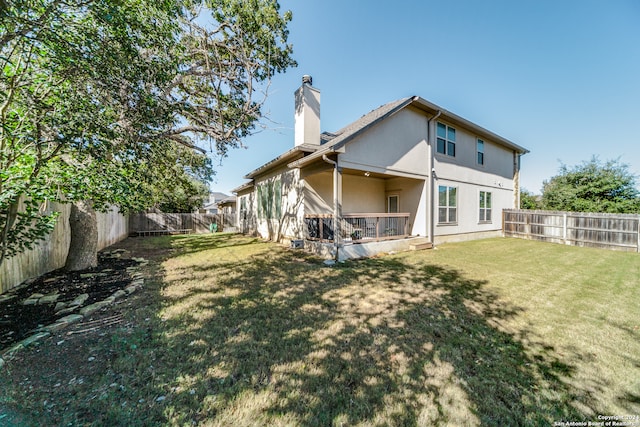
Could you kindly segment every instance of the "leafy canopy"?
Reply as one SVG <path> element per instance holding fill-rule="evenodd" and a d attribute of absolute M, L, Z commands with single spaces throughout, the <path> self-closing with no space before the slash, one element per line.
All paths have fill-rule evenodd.
<path fill-rule="evenodd" d="M 0 10 L 0 262 L 41 240 L 55 223 L 56 213 L 47 210 L 48 201 L 71 202 L 90 199 L 98 210 L 112 203 L 124 211 L 145 209 L 161 202 L 161 195 L 183 188 L 190 194 L 195 181 L 206 183 L 214 173 L 207 152 L 224 157 L 229 147 L 238 147 L 242 138 L 254 130 L 261 117 L 270 77 L 295 65 L 287 41 L 290 13 L 281 14 L 276 0 L 86 0 L 78 3 L 61 0 L 2 0 Z"/>
<path fill-rule="evenodd" d="M 619 159 L 602 162 L 596 157 L 579 165 L 572 167 L 562 164 L 558 174 L 543 184 L 542 204 L 544 209 L 581 212 L 640 213 L 640 195 L 636 178 L 629 170 L 628 165 L 621 163 Z"/>

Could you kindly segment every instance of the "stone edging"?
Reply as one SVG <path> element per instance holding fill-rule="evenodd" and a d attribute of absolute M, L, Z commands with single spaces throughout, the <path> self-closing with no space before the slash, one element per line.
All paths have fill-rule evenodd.
<path fill-rule="evenodd" d="M 105 299 L 83 307 L 79 310 L 78 314 L 69 314 L 56 320 L 55 322 L 35 330 L 33 334 L 8 348 L 0 353 L 0 371 L 8 361 L 14 358 L 17 353 L 23 349 L 39 342 L 50 335 L 54 332 L 63 329 L 72 324 L 81 321 L 86 317 L 102 308 L 106 307 L 114 303 L 118 299 L 131 294 L 141 288 L 144 284 L 143 274 L 137 270 L 149 263 L 143 258 L 130 258 L 139 263 L 137 266 L 129 267 L 125 270 L 130 273 L 132 280 L 131 284 L 124 288 L 115 292 L 110 296 Z M 74 311 L 83 304 L 86 299 L 81 296 L 69 303 L 70 309 L 60 311 L 58 314 L 64 314 L 64 312 L 69 310 Z"/>

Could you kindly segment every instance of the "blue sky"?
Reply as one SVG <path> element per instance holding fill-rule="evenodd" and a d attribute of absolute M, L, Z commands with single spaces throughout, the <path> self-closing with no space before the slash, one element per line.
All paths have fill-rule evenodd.
<path fill-rule="evenodd" d="M 300 86 L 302 74 L 312 74 L 313 85 L 321 90 L 321 127 L 323 131 L 335 131 L 382 104 L 407 96 L 418 95 L 527 148 L 532 152 L 523 157 L 521 181 L 524 188 L 539 194 L 544 180 L 557 174 L 560 163 L 576 165 L 596 155 L 602 160 L 621 158 L 635 175 L 640 175 L 640 1 L 634 0 L 522 0 L 375 1 L 335 0 L 281 0 L 281 9 L 293 11 L 289 40 L 299 66 L 273 78 L 264 111 L 267 115 L 266 129 L 244 140 L 246 148 L 233 150 L 216 166 L 217 174 L 211 189 L 229 194 L 233 188 L 245 182 L 243 175 L 294 146 L 294 91 Z"/>

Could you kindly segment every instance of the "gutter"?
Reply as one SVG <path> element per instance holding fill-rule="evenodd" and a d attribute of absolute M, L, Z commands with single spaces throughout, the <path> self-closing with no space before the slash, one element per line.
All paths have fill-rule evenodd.
<path fill-rule="evenodd" d="M 435 247 L 435 216 L 436 212 L 435 205 L 435 181 L 436 177 L 435 168 L 435 155 L 434 144 L 435 142 L 432 129 L 432 121 L 438 119 L 443 112 L 439 109 L 436 114 L 427 120 L 427 137 L 429 141 L 430 153 L 429 165 L 431 169 L 430 180 L 430 206 L 428 211 L 430 212 L 429 217 L 429 231 L 428 231 L 430 243 Z"/>
<path fill-rule="evenodd" d="M 338 176 L 339 172 L 338 167 L 338 159 L 336 156 L 336 161 L 329 159 L 326 154 L 322 154 L 322 160 L 334 166 L 333 177 L 333 198 L 334 210 L 333 214 L 334 228 L 334 235 L 335 257 L 335 261 L 338 262 L 339 260 L 339 236 L 340 230 L 339 223 L 340 215 L 339 211 L 338 188 Z"/>

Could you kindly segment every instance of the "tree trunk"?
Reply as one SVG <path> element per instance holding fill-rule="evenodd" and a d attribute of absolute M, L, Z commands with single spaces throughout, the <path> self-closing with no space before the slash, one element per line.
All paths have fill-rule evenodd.
<path fill-rule="evenodd" d="M 69 221 L 70 225 L 71 235 L 70 245 L 65 267 L 66 271 L 78 271 L 97 266 L 97 252 L 98 238 L 96 214 L 91 201 L 81 201 L 72 204 Z"/>

